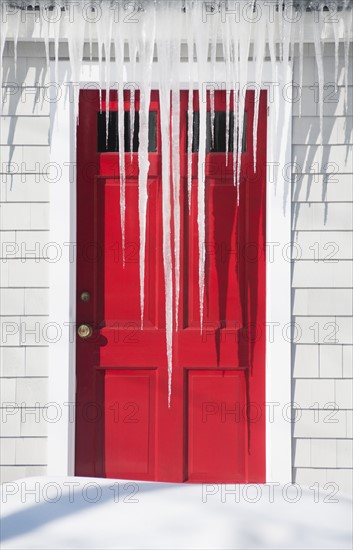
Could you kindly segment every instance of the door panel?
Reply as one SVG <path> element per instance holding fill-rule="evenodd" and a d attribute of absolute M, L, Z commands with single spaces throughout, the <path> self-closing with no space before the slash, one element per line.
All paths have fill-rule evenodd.
<path fill-rule="evenodd" d="M 245 380 L 244 373 L 240 371 L 226 370 L 219 371 L 198 369 L 188 371 L 188 472 L 190 481 L 212 481 L 216 479 L 220 482 L 241 482 L 246 479 L 245 464 L 246 432 L 245 413 Z"/>
<path fill-rule="evenodd" d="M 94 328 L 91 338 L 77 340 L 76 471 L 77 475 L 183 482 L 265 482 L 265 341 L 259 332 L 265 325 L 265 238 L 266 94 L 261 92 L 257 162 L 257 174 L 253 172 L 252 144 L 253 102 L 254 94 L 249 92 L 246 99 L 245 137 L 243 147 L 239 207 L 233 179 L 233 154 L 231 149 L 227 164 L 224 152 L 209 152 L 206 156 L 206 282 L 203 332 L 200 326 L 198 278 L 197 173 L 198 152 L 193 153 L 192 203 L 189 213 L 187 194 L 187 92 L 181 92 L 180 126 L 181 210 L 181 274 L 179 328 L 173 335 L 173 371 L 171 408 L 167 405 L 168 385 L 165 334 L 165 295 L 162 252 L 161 171 L 161 142 L 158 92 L 152 92 L 150 110 L 156 123 L 152 150 L 149 157 L 144 326 L 140 324 L 138 189 L 138 158 L 135 152 L 125 154 L 126 176 L 126 227 L 125 267 L 122 260 L 119 160 L 116 144 L 110 136 L 107 149 L 99 132 L 105 132 L 100 111 L 98 93 L 86 90 L 81 92 L 78 134 L 77 217 L 77 324 L 88 323 Z M 225 93 L 216 91 L 217 148 L 223 151 L 224 145 L 220 133 L 225 110 Z M 117 125 L 117 101 L 112 92 L 110 104 L 111 117 L 110 130 Z M 255 420 L 248 413 L 255 404 L 260 413 Z M 88 291 L 91 297 L 87 302 L 81 299 L 81 291 Z M 194 92 L 194 113 L 198 111 L 198 94 Z M 129 112 L 129 98 L 126 94 L 124 101 L 125 113 Z M 139 110 L 139 96 L 137 92 L 135 110 Z"/>
<path fill-rule="evenodd" d="M 105 380 L 105 424 L 104 429 L 105 439 L 104 443 L 106 476 L 112 478 L 123 475 L 128 478 L 141 477 L 147 479 L 153 479 L 154 475 L 155 424 L 154 420 L 155 404 L 155 370 L 131 370 L 127 369 L 111 370 L 107 369 L 104 376 Z M 122 440 L 125 444 L 121 445 Z"/>

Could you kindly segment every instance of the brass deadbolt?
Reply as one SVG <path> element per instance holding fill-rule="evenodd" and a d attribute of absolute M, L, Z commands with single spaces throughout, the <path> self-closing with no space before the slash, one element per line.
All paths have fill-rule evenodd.
<path fill-rule="evenodd" d="M 89 292 L 87 291 L 82 291 L 80 295 L 81 300 L 84 302 L 88 302 L 90 300 L 91 296 Z"/>

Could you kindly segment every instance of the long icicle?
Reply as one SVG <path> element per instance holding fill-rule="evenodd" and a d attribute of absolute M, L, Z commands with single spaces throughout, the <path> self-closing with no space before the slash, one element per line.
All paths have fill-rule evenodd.
<path fill-rule="evenodd" d="M 130 161 L 132 161 L 133 155 L 134 130 L 135 122 L 135 92 L 136 64 L 136 58 L 138 50 L 138 42 L 136 36 L 136 30 L 134 26 L 131 33 L 129 40 L 129 55 L 131 67 L 132 71 L 131 72 L 132 81 L 130 84 L 130 148 Z"/>
<path fill-rule="evenodd" d="M 240 187 L 241 158 L 242 154 L 243 128 L 244 118 L 245 98 L 245 94 L 247 86 L 248 72 L 248 64 L 250 44 L 251 28 L 251 22 L 249 18 L 236 24 L 237 25 L 239 36 L 239 84 L 238 131 L 238 135 L 236 151 L 236 172 L 237 194 L 237 201 L 239 205 Z M 254 4 L 254 0 L 252 0 L 252 7 Z"/>
<path fill-rule="evenodd" d="M 171 75 L 172 103 L 171 113 L 172 119 L 172 174 L 173 196 L 174 245 L 174 261 L 175 283 L 175 327 L 178 331 L 179 306 L 180 286 L 180 189 L 180 99 L 179 70 L 181 49 L 181 16 L 182 12 L 181 7 L 181 2 L 179 1 L 173 21 L 173 30 L 174 36 L 171 42 L 171 65 L 172 71 Z"/>
<path fill-rule="evenodd" d="M 162 144 L 162 213 L 163 235 L 163 259 L 165 290 L 165 311 L 166 333 L 167 364 L 168 370 L 168 407 L 170 407 L 171 401 L 173 354 L 172 338 L 173 336 L 173 279 L 171 237 L 171 204 L 170 181 L 170 117 L 171 113 L 170 108 L 171 105 L 170 100 L 171 89 L 170 85 L 171 67 L 171 45 L 169 33 L 168 16 L 170 5 L 166 2 L 157 6 L 160 23 L 156 32 L 158 62 L 160 69 L 160 79 L 159 90 Z"/>
<path fill-rule="evenodd" d="M 260 90 L 262 82 L 262 76 L 264 59 L 266 42 L 265 40 L 266 36 L 266 18 L 261 18 L 258 23 L 256 40 L 254 46 L 255 68 L 255 83 L 254 106 L 253 136 L 253 158 L 254 170 L 256 173 L 257 144 L 258 121 L 260 94 Z M 264 13 L 264 6 L 262 2 L 257 4 L 260 8 L 261 12 Z"/>
<path fill-rule="evenodd" d="M 320 127 L 320 133 L 321 145 L 323 142 L 323 134 L 322 136 L 323 128 L 323 98 L 324 76 L 323 57 L 322 53 L 321 38 L 322 20 L 320 10 L 318 13 L 319 19 L 319 23 L 314 21 L 313 30 L 316 59 L 318 73 L 319 95 L 319 105 Z"/>
<path fill-rule="evenodd" d="M 188 201 L 188 207 L 190 213 L 191 205 L 192 181 L 192 152 L 193 130 L 193 99 L 194 89 L 193 74 L 194 52 L 193 29 L 191 17 L 187 17 L 187 35 L 188 55 L 189 77 L 188 102 L 188 113 L 187 146 L 187 179 Z"/>
<path fill-rule="evenodd" d="M 0 22 L 1 27 L 0 40 L 0 80 L 1 78 L 0 87 L 0 115 L 2 114 L 3 110 L 4 97 L 3 96 L 3 80 L 4 76 L 3 71 L 3 54 L 6 40 L 7 36 L 8 25 L 8 21 L 6 17 L 4 17 L 3 10 L 4 6 L 0 4 L 0 15 L 1 19 Z"/>
<path fill-rule="evenodd" d="M 110 89 L 111 81 L 110 83 L 111 64 L 110 59 L 111 55 L 112 29 L 112 20 L 110 6 L 104 2 L 101 7 L 102 11 L 102 15 L 100 19 L 98 24 L 103 26 L 102 31 L 104 48 L 105 62 L 105 79 L 106 101 L 106 145 L 108 148 L 109 126 L 110 102 Z"/>
<path fill-rule="evenodd" d="M 78 25 L 76 25 L 72 22 L 68 22 L 67 28 L 68 30 L 68 44 L 71 73 L 71 81 L 75 84 L 73 85 L 74 107 L 74 111 L 75 123 L 78 119 L 78 115 L 79 87 L 74 83 L 78 83 L 80 80 L 83 56 L 85 24 L 85 20 L 82 16 L 82 21 L 80 20 Z"/>
<path fill-rule="evenodd" d="M 145 269 L 146 226 L 147 203 L 148 197 L 148 172 L 149 168 L 148 149 L 149 119 L 149 112 L 151 89 L 151 82 L 155 29 L 155 11 L 151 4 L 146 4 L 145 11 L 141 26 L 139 44 L 139 62 L 141 74 L 140 96 L 139 119 L 140 123 L 139 134 L 138 164 L 139 168 L 138 194 L 140 239 L 139 261 L 140 277 L 140 301 L 141 327 L 143 327 L 144 313 L 144 291 Z"/>
<path fill-rule="evenodd" d="M 124 44 L 123 23 L 119 22 L 114 31 L 115 56 L 116 78 L 118 89 L 118 131 L 119 153 L 120 188 L 120 213 L 122 244 L 122 257 L 123 267 L 125 267 L 125 222 L 126 200 L 126 185 L 125 162 L 125 150 L 124 135 L 125 133 L 124 120 Z"/>
<path fill-rule="evenodd" d="M 344 54 L 345 76 L 345 82 L 344 80 L 345 88 L 345 108 L 347 113 L 348 105 L 348 99 L 349 69 L 350 65 L 349 60 L 349 49 L 351 41 L 352 21 L 353 12 L 352 8 L 347 8 L 344 20 Z"/>
<path fill-rule="evenodd" d="M 299 103 L 299 117 L 303 116 L 302 115 L 302 101 L 303 79 L 303 71 L 304 49 L 304 18 L 301 16 L 298 23 L 299 27 L 299 38 L 298 36 L 299 44 L 299 90 L 300 94 Z"/>
<path fill-rule="evenodd" d="M 199 297 L 200 319 L 200 330 L 202 335 L 203 329 L 204 292 L 205 288 L 205 238 L 206 234 L 205 229 L 205 177 L 206 169 L 205 165 L 206 155 L 206 120 L 207 108 L 206 97 L 203 97 L 203 83 L 207 81 L 207 67 L 209 36 L 209 20 L 207 17 L 203 24 L 203 32 L 195 32 L 198 70 L 199 102 L 199 115 L 200 119 L 199 126 L 198 176 L 198 188 L 197 195 L 198 209 L 197 213 L 198 227 L 199 261 Z M 203 15 L 202 11 L 203 7 L 200 2 L 200 4 L 193 5 L 193 23 L 196 29 L 203 20 Z"/>

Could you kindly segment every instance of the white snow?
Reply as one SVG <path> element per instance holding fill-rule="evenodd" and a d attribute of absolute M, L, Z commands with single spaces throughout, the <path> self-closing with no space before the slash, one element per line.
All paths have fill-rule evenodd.
<path fill-rule="evenodd" d="M 166 293 L 166 343 L 168 362 L 170 403 L 173 347 L 172 337 L 174 325 L 177 329 L 180 279 L 180 188 L 179 143 L 180 75 L 178 69 L 182 41 L 187 42 L 189 83 L 183 83 L 189 93 L 188 110 L 187 189 L 190 210 L 192 177 L 193 89 L 199 89 L 200 132 L 199 136 L 197 206 L 199 256 L 199 293 L 200 323 L 202 332 L 205 285 L 205 229 L 207 222 L 205 208 L 206 113 L 205 86 L 209 74 L 216 75 L 216 43 L 223 45 L 225 71 L 226 107 L 226 158 L 229 150 L 229 114 L 231 97 L 234 102 L 234 149 L 233 160 L 234 182 L 239 186 L 241 169 L 245 90 L 255 84 L 255 108 L 253 130 L 254 164 L 256 169 L 259 93 L 262 82 L 264 61 L 268 47 L 271 60 L 273 81 L 292 67 L 294 45 L 299 45 L 299 86 L 303 83 L 304 40 L 309 36 L 314 43 L 319 85 L 319 107 L 322 138 L 324 73 L 323 62 L 323 44 L 327 37 L 335 43 L 334 72 L 337 86 L 339 42 L 344 43 L 346 103 L 348 90 L 349 53 L 352 28 L 352 3 L 344 0 L 328 3 L 331 12 L 323 12 L 323 1 L 311 3 L 319 11 L 306 19 L 303 9 L 296 20 L 295 5 L 292 0 L 256 0 L 233 4 L 184 0 L 164 1 L 142 0 L 137 5 L 120 0 L 91 2 L 91 8 L 87 0 L 77 0 L 71 3 L 64 0 L 56 0 L 54 12 L 50 13 L 47 0 L 39 0 L 42 9 L 34 16 L 39 26 L 38 33 L 44 44 L 45 58 L 49 62 L 50 42 L 54 42 L 55 74 L 58 74 L 59 42 L 68 42 L 72 82 L 80 82 L 85 40 L 89 45 L 89 57 L 92 61 L 93 42 L 97 43 L 101 110 L 102 106 L 102 87 L 109 96 L 112 73 L 118 88 L 118 109 L 119 159 L 121 179 L 120 210 L 123 251 L 125 239 L 125 210 L 130 206 L 125 204 L 125 172 L 123 92 L 127 74 L 131 75 L 133 82 L 129 84 L 131 101 L 130 110 L 131 133 L 130 144 L 132 149 L 135 107 L 135 86 L 140 92 L 139 118 L 140 122 L 138 159 L 139 171 L 140 295 L 141 325 L 143 327 L 146 230 L 146 216 L 148 200 L 148 135 L 150 95 L 153 71 L 160 81 L 163 182 L 163 256 Z M 0 69 L 5 40 L 10 39 L 14 45 L 14 66 L 16 70 L 18 40 L 26 36 L 28 13 L 25 18 L 22 11 L 7 0 L 0 3 Z M 255 70 L 255 83 L 248 83 L 250 45 L 252 47 Z M 211 139 L 214 140 L 214 88 L 211 82 Z M 127 73 L 124 57 L 124 45 L 128 45 L 131 70 Z M 78 114 L 79 88 L 74 86 L 74 115 Z M 156 40 L 159 44 L 157 59 L 153 59 Z M 270 107 L 276 109 L 276 95 L 282 92 L 276 87 L 274 104 Z M 107 104 L 105 120 L 109 121 L 109 104 Z M 174 232 L 173 244 L 171 236 L 171 223 L 172 219 Z M 276 114 L 272 119 L 275 126 L 278 122 Z M 141 81 L 135 83 L 136 73 Z M 172 144 L 170 144 L 170 127 L 172 132 Z M 110 58 L 114 49 L 115 60 Z M 197 50 L 194 62 L 194 46 Z M 110 70 L 114 63 L 115 71 Z"/>
<path fill-rule="evenodd" d="M 2 485 L 1 498 L 2 515 L 1 546 L 3 550 L 34 549 L 79 550 L 100 549 L 154 549 L 177 550 L 190 549 L 245 550 L 250 549 L 277 550 L 339 550 L 352 548 L 352 499 L 346 495 L 334 492 L 332 484 L 319 491 L 295 485 L 259 485 L 175 484 L 74 477 L 39 477 L 22 479 Z"/>

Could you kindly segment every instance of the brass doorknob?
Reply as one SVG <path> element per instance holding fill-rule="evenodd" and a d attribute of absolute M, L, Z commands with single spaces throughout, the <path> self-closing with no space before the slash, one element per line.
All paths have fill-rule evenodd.
<path fill-rule="evenodd" d="M 86 339 L 93 335 L 93 329 L 91 325 L 87 324 L 83 324 L 79 326 L 77 332 L 79 337 L 83 339 Z"/>

